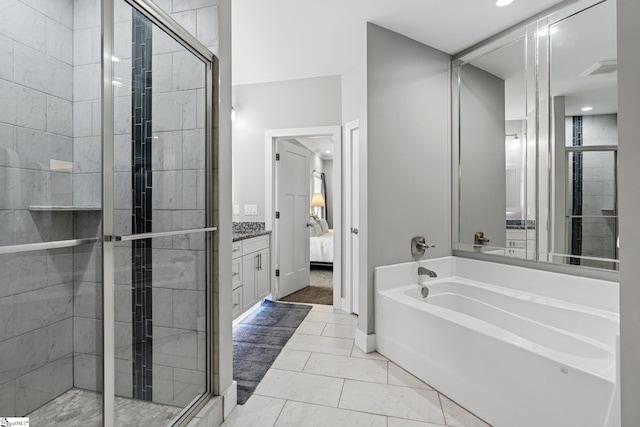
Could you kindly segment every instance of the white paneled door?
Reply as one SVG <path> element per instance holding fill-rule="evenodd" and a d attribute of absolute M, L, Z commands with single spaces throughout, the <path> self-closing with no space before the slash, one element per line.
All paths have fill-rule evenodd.
<path fill-rule="evenodd" d="M 276 161 L 277 211 L 279 216 L 276 220 L 277 242 L 276 252 L 278 257 L 277 266 L 279 277 L 278 298 L 282 298 L 309 285 L 310 272 L 309 247 L 309 234 L 307 226 L 309 219 L 310 202 L 309 198 L 310 178 L 310 152 L 305 148 L 282 139 L 277 141 L 277 151 L 280 160 Z"/>

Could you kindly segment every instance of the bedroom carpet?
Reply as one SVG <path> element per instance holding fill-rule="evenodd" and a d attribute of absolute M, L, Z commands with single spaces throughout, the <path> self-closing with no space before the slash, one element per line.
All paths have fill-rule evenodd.
<path fill-rule="evenodd" d="M 248 316 L 235 326 L 233 332 L 233 379 L 237 381 L 238 395 L 238 404 L 244 404 L 251 395 L 284 346 L 311 309 L 311 306 L 284 304 L 265 300 L 259 309 Z"/>
<path fill-rule="evenodd" d="M 334 272 L 322 269 L 310 269 L 310 285 L 300 290 L 281 299 L 281 301 L 303 303 L 329 305 L 333 305 L 333 273 Z"/>

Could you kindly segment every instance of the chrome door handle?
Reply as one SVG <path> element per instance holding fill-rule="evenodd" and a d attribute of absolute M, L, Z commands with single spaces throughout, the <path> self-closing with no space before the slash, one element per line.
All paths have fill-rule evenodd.
<path fill-rule="evenodd" d="M 352 226 L 351 230 L 351 234 L 352 233 L 357 235 L 359 232 L 358 228 L 353 228 Z"/>

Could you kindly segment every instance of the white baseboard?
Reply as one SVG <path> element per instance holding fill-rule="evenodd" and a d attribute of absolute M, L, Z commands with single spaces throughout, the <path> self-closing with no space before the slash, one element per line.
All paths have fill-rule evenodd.
<path fill-rule="evenodd" d="M 355 344 L 358 348 L 366 353 L 372 352 L 376 350 L 376 334 L 371 334 L 367 335 L 358 329 L 356 329 L 355 334 Z"/>
<path fill-rule="evenodd" d="M 223 414 L 225 421 L 229 415 L 234 408 L 237 404 L 237 381 L 232 381 L 232 384 L 222 393 L 223 399 Z"/>

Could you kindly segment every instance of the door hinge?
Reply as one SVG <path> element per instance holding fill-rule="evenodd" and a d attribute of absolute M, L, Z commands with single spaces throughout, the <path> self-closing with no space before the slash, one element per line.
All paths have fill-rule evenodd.
<path fill-rule="evenodd" d="M 277 211 L 275 213 L 275 218 L 278 219 L 280 218 L 280 213 L 281 212 Z"/>
<path fill-rule="evenodd" d="M 278 277 L 280 276 L 280 271 L 281 270 L 277 269 L 275 271 L 275 276 Z"/>
<path fill-rule="evenodd" d="M 275 154 L 275 159 L 276 161 L 280 161 L 280 154 L 278 153 Z"/>

